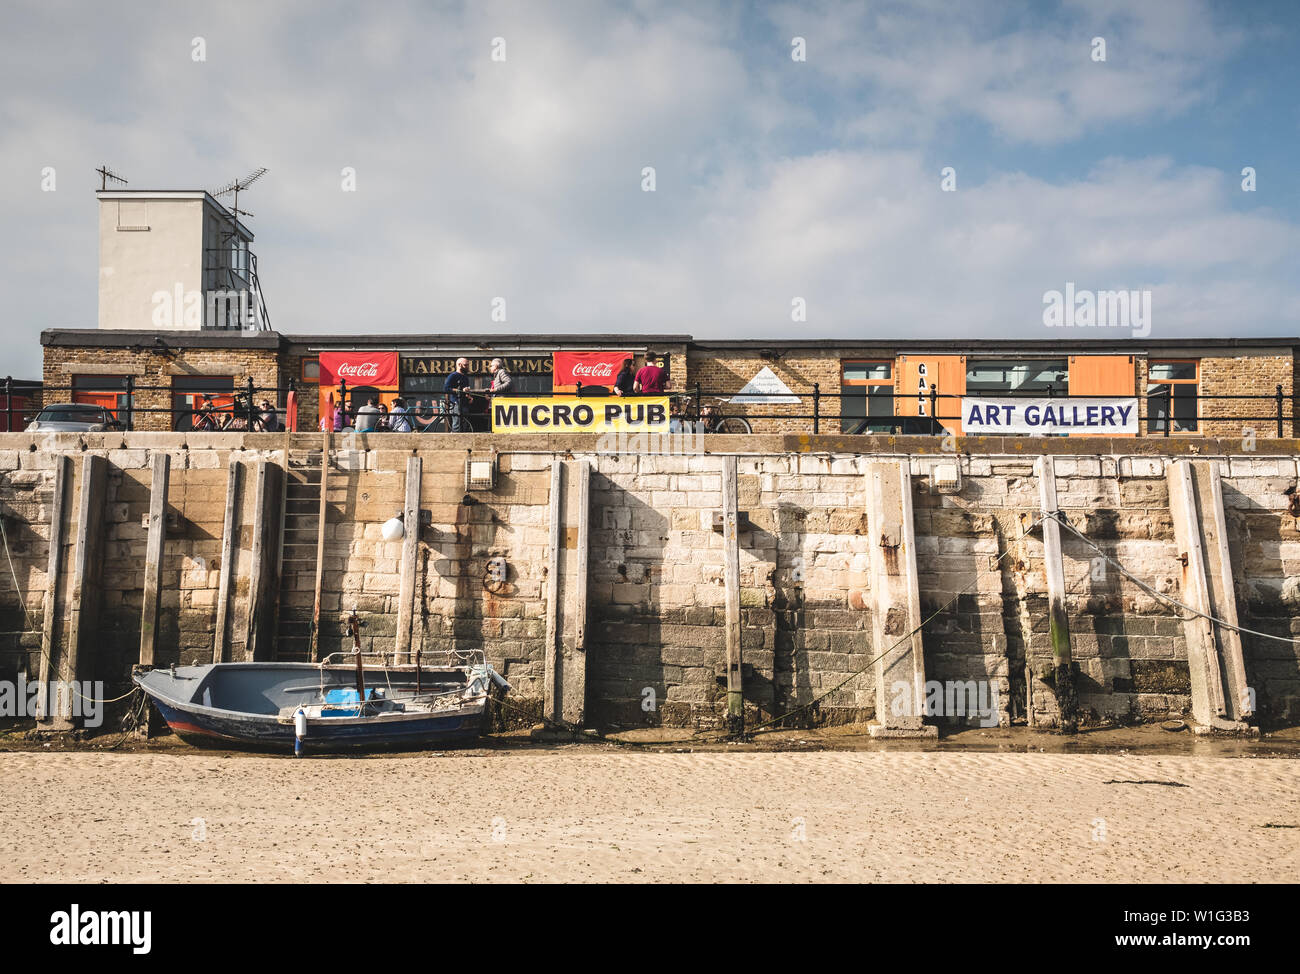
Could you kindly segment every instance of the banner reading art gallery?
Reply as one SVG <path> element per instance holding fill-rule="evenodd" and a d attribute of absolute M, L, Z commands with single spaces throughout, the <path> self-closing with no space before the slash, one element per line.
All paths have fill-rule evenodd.
<path fill-rule="evenodd" d="M 542 432 L 583 432 L 588 433 L 631 432 L 665 433 L 669 431 L 669 404 L 666 396 L 607 398 L 586 400 L 569 397 L 528 398 L 524 397 L 496 397 L 491 402 L 492 432 L 497 433 Z"/>
<path fill-rule="evenodd" d="M 1138 433 L 1138 414 L 1137 399 L 1133 397 L 1118 398 L 988 398 L 962 397 L 962 430 L 967 435 L 1012 434 L 1045 435 L 1068 433 L 1091 435 L 1133 435 Z"/>

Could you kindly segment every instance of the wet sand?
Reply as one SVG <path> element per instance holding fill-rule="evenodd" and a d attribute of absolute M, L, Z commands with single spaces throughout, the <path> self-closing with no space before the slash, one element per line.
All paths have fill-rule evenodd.
<path fill-rule="evenodd" d="M 655 752 L 595 744 L 387 756 L 294 759 L 181 750 L 154 753 L 14 752 L 0 754 L 0 881 L 118 882 L 501 881 L 1244 882 L 1293 881 L 1300 867 L 1300 763 L 1295 759 L 1121 753 L 995 753 L 971 751 Z"/>

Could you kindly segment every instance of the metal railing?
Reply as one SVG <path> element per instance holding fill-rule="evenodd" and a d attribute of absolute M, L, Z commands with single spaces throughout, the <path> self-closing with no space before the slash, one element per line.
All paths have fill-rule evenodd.
<path fill-rule="evenodd" d="M 93 394 L 100 397 L 115 396 L 118 404 L 101 406 L 121 430 L 134 431 L 137 417 L 143 415 L 166 414 L 172 417 L 172 429 L 180 422 L 188 418 L 190 431 L 231 432 L 266 431 L 273 425 L 276 431 L 283 431 L 287 415 L 287 393 L 300 391 L 291 378 L 285 386 L 265 387 L 256 385 L 251 376 L 244 384 L 226 389 L 179 389 L 175 387 L 137 384 L 134 376 L 128 375 L 119 384 L 49 385 L 21 388 L 11 376 L 4 379 L 5 414 L 9 431 L 22 431 L 47 407 L 74 403 L 76 394 Z M 170 402 L 163 406 L 140 405 L 137 401 L 138 394 L 163 393 Z M 179 407 L 174 400 L 179 396 L 191 396 L 208 400 L 209 406 Z M 41 405 L 18 408 L 14 397 L 39 397 Z M 268 412 L 274 416 L 274 424 L 269 423 L 263 418 Z M 230 400 L 220 406 L 211 400 Z M 266 401 L 270 409 L 262 409 L 261 401 Z"/>
<path fill-rule="evenodd" d="M 945 423 L 960 422 L 963 398 L 1035 399 L 1058 398 L 1108 400 L 1122 398 L 1147 401 L 1146 414 L 1138 417 L 1140 435 L 1170 436 L 1172 432 L 1197 433 L 1202 423 L 1228 421 L 1274 425 L 1278 438 L 1286 438 L 1288 426 L 1297 416 L 1297 396 L 1287 396 L 1281 384 L 1270 394 L 1202 394 L 1198 390 L 1184 400 L 1198 429 L 1175 429 L 1185 418 L 1176 411 L 1172 388 L 1131 395 L 1073 394 L 1052 388 L 1039 391 L 980 391 L 963 394 L 941 393 L 935 384 L 922 393 L 822 392 L 819 382 L 788 394 L 798 398 L 798 404 L 730 403 L 741 395 L 740 390 L 705 390 L 699 382 L 686 386 L 687 391 L 671 390 L 664 393 L 673 403 L 672 418 L 700 423 L 711 409 L 716 419 L 736 417 L 751 421 L 777 420 L 810 422 L 812 433 L 821 433 L 824 421 L 843 426 L 847 420 L 855 426 L 849 433 L 876 432 L 943 436 Z M 414 392 L 401 395 L 426 410 L 421 417 L 409 410 L 415 430 L 448 431 L 452 394 L 436 392 Z M 593 394 L 578 383 L 573 392 L 506 392 L 511 398 L 601 398 L 611 395 L 605 387 Z M 874 416 L 845 412 L 845 400 L 859 399 L 866 410 L 871 400 L 889 398 L 894 404 L 893 415 Z M 1220 415 L 1202 413 L 1202 403 L 1271 404 L 1272 409 Z M 917 403 L 916 414 L 898 413 L 898 401 Z M 469 389 L 466 396 L 491 399 L 490 391 Z M 340 401 L 347 403 L 347 383 L 339 385 Z M 1161 412 L 1152 412 L 1152 403 L 1161 403 Z M 745 393 L 757 399 L 763 393 Z M 835 406 L 828 411 L 827 400 Z"/>
<path fill-rule="evenodd" d="M 946 423 L 960 422 L 963 395 L 943 393 L 934 384 L 921 393 L 839 391 L 823 393 L 819 383 L 789 393 L 798 403 L 732 402 L 741 391 L 705 389 L 698 381 L 682 390 L 668 390 L 672 419 L 712 428 L 715 420 L 740 417 L 748 422 L 808 422 L 813 433 L 822 433 L 823 423 L 833 423 L 837 431 L 943 435 Z M 24 429 L 42 407 L 71 401 L 78 392 L 117 396 L 119 405 L 104 408 L 124 430 L 133 430 L 140 415 L 169 414 L 172 429 L 188 421 L 190 431 L 243 432 L 285 428 L 287 393 L 302 392 L 313 398 L 314 383 L 300 390 L 291 378 L 285 386 L 261 387 L 251 377 L 242 385 L 228 389 L 178 389 L 173 386 L 139 385 L 130 374 L 117 384 L 34 387 L 4 378 L 5 411 L 8 430 Z M 1278 384 L 1272 394 L 1203 394 L 1197 390 L 1183 401 L 1198 429 L 1176 429 L 1184 419 L 1177 410 L 1171 386 L 1134 396 L 1070 395 L 1070 399 L 1146 399 L 1147 414 L 1139 417 L 1141 435 L 1196 434 L 1203 422 L 1269 423 L 1283 439 L 1297 415 L 1297 398 Z M 400 394 L 413 405 L 407 413 L 413 431 L 450 431 L 454 412 L 450 393 L 415 391 Z M 572 392 L 507 392 L 511 398 L 601 398 L 610 395 L 606 387 L 584 388 L 580 382 Z M 986 398 L 1058 398 L 1069 394 L 1049 388 L 1042 391 L 984 391 L 966 394 Z M 349 388 L 345 381 L 337 387 L 338 402 L 344 404 L 343 429 L 353 425 L 357 412 L 349 406 Z M 1203 404 L 1243 403 L 1245 408 L 1225 414 L 1203 413 Z M 881 416 L 865 415 L 873 400 L 890 399 L 894 413 Z M 176 396 L 209 397 L 209 407 L 177 407 Z M 163 393 L 170 402 L 161 406 L 139 405 L 138 394 Z M 42 406 L 21 406 L 14 401 L 20 396 L 39 397 Z M 899 414 L 899 401 L 915 403 L 915 414 Z M 846 400 L 859 400 L 862 411 L 845 411 Z M 489 391 L 470 389 L 465 395 L 491 399 Z M 473 411 L 461 415 L 472 428 Z M 269 411 L 275 423 L 267 424 L 261 416 Z M 266 400 L 270 409 L 263 410 L 259 401 Z M 230 399 L 219 406 L 211 399 Z"/>

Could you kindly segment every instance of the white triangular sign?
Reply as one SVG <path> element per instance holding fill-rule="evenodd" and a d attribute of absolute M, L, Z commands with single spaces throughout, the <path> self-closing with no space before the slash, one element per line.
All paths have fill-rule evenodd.
<path fill-rule="evenodd" d="M 794 395 L 789 387 L 768 367 L 764 367 L 754 378 L 743 387 L 738 394 L 730 399 L 730 403 L 749 404 L 764 404 L 787 403 L 796 404 L 801 401 L 799 397 Z"/>

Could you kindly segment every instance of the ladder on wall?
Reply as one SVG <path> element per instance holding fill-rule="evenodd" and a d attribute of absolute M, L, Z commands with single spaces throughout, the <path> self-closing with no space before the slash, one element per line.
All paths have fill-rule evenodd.
<path fill-rule="evenodd" d="M 275 655 L 278 660 L 315 662 L 316 644 L 315 632 L 324 526 L 324 469 L 325 445 L 323 441 L 320 448 L 305 450 L 287 450 L 279 600 L 276 626 Z"/>

